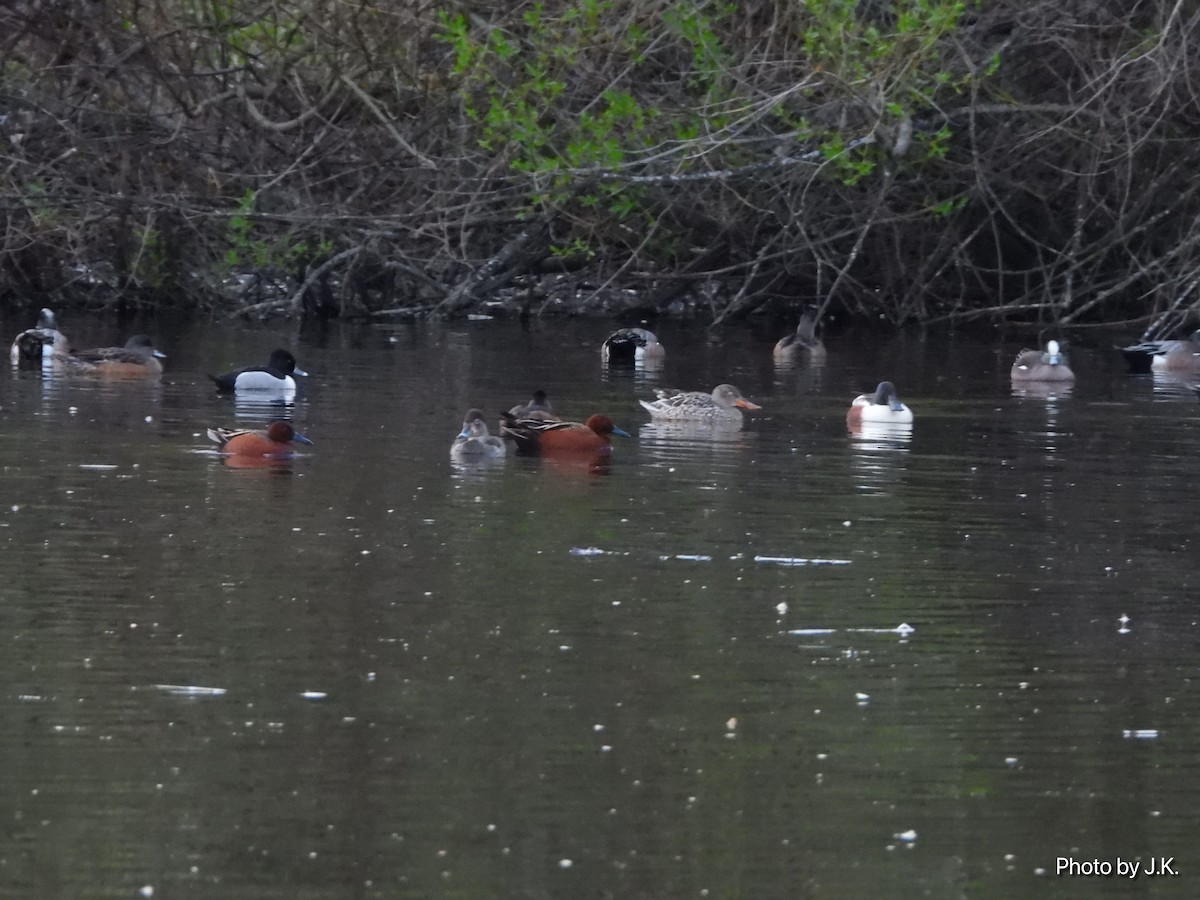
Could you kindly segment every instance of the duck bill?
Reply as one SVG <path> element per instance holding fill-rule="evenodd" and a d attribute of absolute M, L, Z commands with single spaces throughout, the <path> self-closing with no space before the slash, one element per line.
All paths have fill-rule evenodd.
<path fill-rule="evenodd" d="M 611 433 L 623 437 L 630 438 L 632 437 L 629 433 L 618 427 L 614 426 Z"/>
<path fill-rule="evenodd" d="M 297 432 L 293 435 L 292 439 L 294 442 L 301 443 L 306 445 L 313 446 L 314 442 L 304 435 Z"/>
<path fill-rule="evenodd" d="M 758 410 L 762 407 L 744 398 L 740 398 L 735 401 L 735 406 L 747 410 Z"/>
<path fill-rule="evenodd" d="M 296 367 L 296 369 L 294 369 L 292 374 L 297 376 L 308 377 L 309 373 Z"/>

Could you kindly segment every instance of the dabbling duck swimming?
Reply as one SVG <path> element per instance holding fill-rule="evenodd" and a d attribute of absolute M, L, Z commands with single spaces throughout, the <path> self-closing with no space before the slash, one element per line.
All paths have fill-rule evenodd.
<path fill-rule="evenodd" d="M 913 423 L 913 412 L 899 400 L 896 390 L 891 382 L 885 381 L 879 384 L 873 394 L 861 394 L 853 400 L 847 415 L 847 423 L 852 428 L 863 423 L 874 423 L 903 425 Z"/>
<path fill-rule="evenodd" d="M 64 335 L 57 330 L 57 323 L 53 312 L 48 308 L 42 308 L 36 325 L 22 332 L 16 336 L 10 350 L 10 361 L 13 366 L 30 365 L 39 365 L 54 355 L 68 353 L 68 343 Z"/>
<path fill-rule="evenodd" d="M 541 419 L 519 419 L 507 413 L 502 413 L 501 433 L 515 442 L 518 454 L 547 456 L 562 455 L 588 455 L 597 456 L 611 453 L 610 435 L 629 437 L 628 433 L 617 427 L 607 415 L 592 415 L 584 423 L 545 420 Z"/>
<path fill-rule="evenodd" d="M 1200 373 L 1200 330 L 1196 330 L 1189 338 L 1180 340 L 1156 340 L 1146 341 L 1120 348 L 1132 371 L 1136 373 L 1155 372 L 1173 372 L 1185 374 L 1193 374 Z"/>
<path fill-rule="evenodd" d="M 721 423 L 727 424 L 742 423 L 742 410 L 756 410 L 762 408 L 745 398 L 735 386 L 721 383 L 710 393 L 660 390 L 656 392 L 658 399 L 654 401 L 638 400 L 655 420 Z"/>
<path fill-rule="evenodd" d="M 296 431 L 291 423 L 285 420 L 271 421 L 265 430 L 236 430 L 218 427 L 207 429 L 207 437 L 219 445 L 220 452 L 234 456 L 284 458 L 294 454 L 293 442 L 309 445 L 314 444 L 310 439 Z"/>
<path fill-rule="evenodd" d="M 634 327 L 620 329 L 608 336 L 602 344 L 601 354 L 603 361 L 610 363 L 630 363 L 660 361 L 665 357 L 665 348 L 659 341 L 656 335 L 647 329 Z"/>
<path fill-rule="evenodd" d="M 78 374 L 87 374 L 108 377 L 141 377 L 162 375 L 163 369 L 160 360 L 166 356 L 155 348 L 152 339 L 144 335 L 137 335 L 130 338 L 123 347 L 98 348 L 65 354 L 56 354 L 54 360 L 63 370 Z"/>
<path fill-rule="evenodd" d="M 805 361 L 816 364 L 824 363 L 827 354 L 824 345 L 816 333 L 817 319 L 813 313 L 806 311 L 802 316 L 794 332 L 780 339 L 774 346 L 773 356 L 776 361 L 783 363 Z"/>
<path fill-rule="evenodd" d="M 1075 375 L 1068 365 L 1066 357 L 1057 341 L 1049 340 L 1045 351 L 1030 349 L 1021 351 L 1014 362 L 1011 371 L 1011 380 L 1015 382 L 1063 382 L 1074 381 Z"/>

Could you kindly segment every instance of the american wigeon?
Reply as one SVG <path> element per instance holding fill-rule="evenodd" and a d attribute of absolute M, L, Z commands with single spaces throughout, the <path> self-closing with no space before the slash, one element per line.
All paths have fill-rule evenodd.
<path fill-rule="evenodd" d="M 1045 350 L 1027 349 L 1020 352 L 1013 364 L 1011 371 L 1011 380 L 1017 382 L 1066 382 L 1075 380 L 1075 376 L 1069 365 L 1066 357 L 1057 341 L 1049 340 Z"/>
<path fill-rule="evenodd" d="M 1119 348 L 1129 364 L 1132 371 L 1143 373 L 1153 371 L 1185 373 L 1200 373 L 1200 330 L 1196 330 L 1188 339 L 1172 340 L 1150 340 Z"/>

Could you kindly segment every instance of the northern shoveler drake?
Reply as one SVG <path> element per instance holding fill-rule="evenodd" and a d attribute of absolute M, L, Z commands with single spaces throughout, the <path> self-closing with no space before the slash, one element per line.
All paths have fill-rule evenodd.
<path fill-rule="evenodd" d="M 545 391 L 536 389 L 532 395 L 531 399 L 525 403 L 516 405 L 509 410 L 508 414 L 519 419 L 523 418 L 542 419 L 553 421 L 561 421 L 560 417 L 555 414 Z"/>
<path fill-rule="evenodd" d="M 10 358 L 12 365 L 38 365 L 53 354 L 65 354 L 68 350 L 68 343 L 64 335 L 58 331 L 55 316 L 49 308 L 42 308 L 36 325 L 18 334 L 11 347 Z"/>
<path fill-rule="evenodd" d="M 1200 330 L 1196 330 L 1189 338 L 1180 340 L 1151 340 L 1120 348 L 1134 373 L 1159 372 L 1200 373 Z"/>
<path fill-rule="evenodd" d="M 662 360 L 665 356 L 665 349 L 656 336 L 647 329 L 634 327 L 620 329 L 608 336 L 603 343 L 601 351 L 603 361 L 611 363 L 627 363 L 646 362 Z"/>
<path fill-rule="evenodd" d="M 482 411 L 478 409 L 471 409 L 465 414 L 462 430 L 456 437 L 451 445 L 450 454 L 453 459 L 463 461 L 473 461 L 498 458 L 506 456 L 506 444 L 500 437 L 490 435 Z"/>
<path fill-rule="evenodd" d="M 519 419 L 507 413 L 502 413 L 503 423 L 501 429 L 503 436 L 514 440 L 518 455 L 605 455 L 611 452 L 610 435 L 629 437 L 628 433 L 617 427 L 608 416 L 592 415 L 584 423 L 533 419 Z"/>
<path fill-rule="evenodd" d="M 852 427 L 864 423 L 909 424 L 913 422 L 913 412 L 899 400 L 896 390 L 891 382 L 885 381 L 879 384 L 873 394 L 862 394 L 854 399 L 847 414 L 847 424 Z"/>
<path fill-rule="evenodd" d="M 296 390 L 296 384 L 293 375 L 305 377 L 308 373 L 298 368 L 293 354 L 285 349 L 276 349 L 271 354 L 266 366 L 249 367 L 209 376 L 221 391 L 260 391 L 291 392 Z"/>
<path fill-rule="evenodd" d="M 294 454 L 293 442 L 309 445 L 314 444 L 310 439 L 296 431 L 291 423 L 285 420 L 276 420 L 269 423 L 265 430 L 238 430 L 223 428 L 208 428 L 207 433 L 208 438 L 217 443 L 222 453 L 237 456 L 281 458 Z"/>
<path fill-rule="evenodd" d="M 709 422 L 732 424 L 742 422 L 741 409 L 756 410 L 762 407 L 744 398 L 738 388 L 728 384 L 720 384 L 711 393 L 656 390 L 658 399 L 654 401 L 639 400 L 640 404 L 657 420 Z"/>
<path fill-rule="evenodd" d="M 826 358 L 826 349 L 816 333 L 817 319 L 813 313 L 806 311 L 802 316 L 794 332 L 780 339 L 773 348 L 773 357 L 778 362 L 793 362 L 803 360 L 813 363 L 823 363 Z"/>
<path fill-rule="evenodd" d="M 1014 362 L 1011 371 L 1011 380 L 1019 382 L 1061 382 L 1074 381 L 1075 377 L 1058 342 L 1050 339 L 1045 351 L 1030 349 L 1021 351 Z"/>
<path fill-rule="evenodd" d="M 122 348 L 99 348 L 54 356 L 55 361 L 71 372 L 118 377 L 160 375 L 164 370 L 159 360 L 166 356 L 156 349 L 150 337 L 143 335 L 137 335 L 130 338 Z"/>

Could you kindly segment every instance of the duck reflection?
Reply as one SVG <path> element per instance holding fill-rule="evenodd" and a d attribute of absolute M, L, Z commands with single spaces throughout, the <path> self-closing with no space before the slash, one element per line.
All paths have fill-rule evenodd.
<path fill-rule="evenodd" d="M 1011 388 L 1012 396 L 1020 398 L 1029 398 L 1047 400 L 1070 397 L 1074 387 L 1074 382 L 1030 381 L 1020 382 L 1014 381 Z"/>
<path fill-rule="evenodd" d="M 857 486 L 860 490 L 881 493 L 898 481 L 905 471 L 907 458 L 910 452 L 913 433 L 912 425 L 904 423 L 860 422 L 849 427 L 852 452 L 852 465 L 861 478 Z"/>

